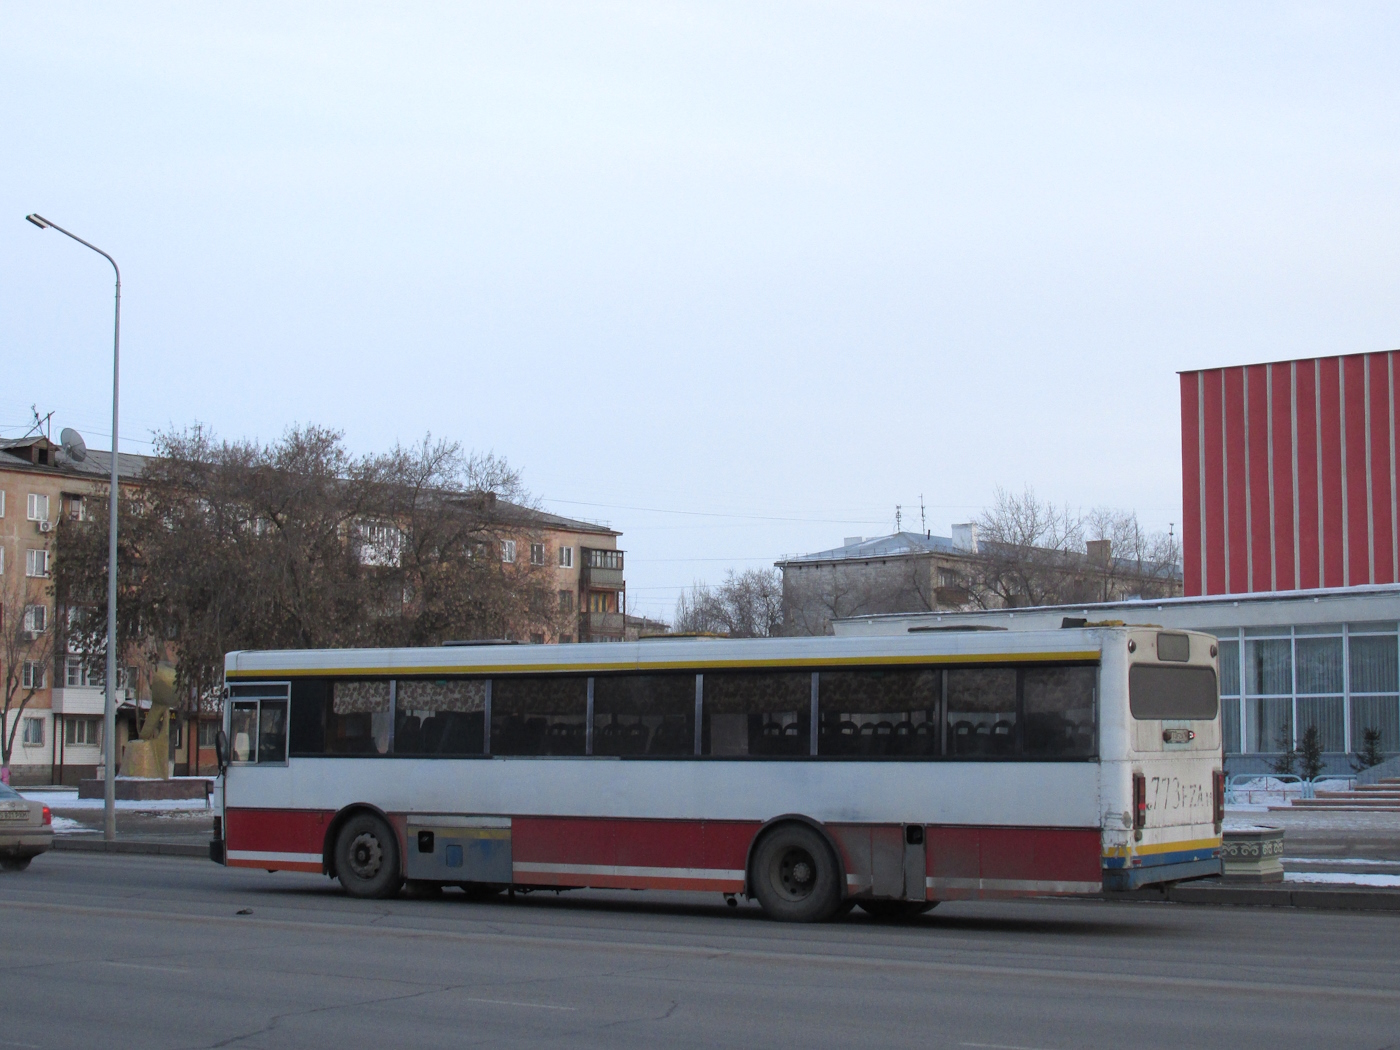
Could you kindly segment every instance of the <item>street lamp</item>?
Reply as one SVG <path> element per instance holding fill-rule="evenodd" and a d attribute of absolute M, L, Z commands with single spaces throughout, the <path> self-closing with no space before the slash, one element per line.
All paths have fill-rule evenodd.
<path fill-rule="evenodd" d="M 116 276 L 113 367 L 111 453 L 109 511 L 106 664 L 104 712 L 104 839 L 109 842 L 115 840 L 115 716 L 116 712 L 115 693 L 117 649 L 116 633 L 117 609 L 118 449 L 120 300 L 121 284 L 119 267 L 112 257 L 92 244 L 36 214 L 26 216 L 27 221 L 42 229 L 52 228 L 103 256 L 113 266 Z"/>

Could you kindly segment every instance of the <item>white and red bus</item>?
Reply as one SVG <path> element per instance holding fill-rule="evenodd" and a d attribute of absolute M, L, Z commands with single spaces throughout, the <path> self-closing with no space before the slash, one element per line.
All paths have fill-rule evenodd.
<path fill-rule="evenodd" d="M 406 649 L 238 652 L 227 655 L 220 812 L 210 856 L 230 866 L 325 873 L 355 896 L 384 897 L 411 886 L 458 885 L 473 893 L 590 887 L 706 891 L 755 897 L 773 918 L 816 921 L 856 904 L 878 916 L 918 912 L 945 900 L 1093 893 L 1218 874 L 1224 798 L 1215 639 L 1205 634 L 1108 626 L 1036 632 L 930 630 L 893 638 L 657 639 L 623 644 L 562 646 L 474 645 Z"/>

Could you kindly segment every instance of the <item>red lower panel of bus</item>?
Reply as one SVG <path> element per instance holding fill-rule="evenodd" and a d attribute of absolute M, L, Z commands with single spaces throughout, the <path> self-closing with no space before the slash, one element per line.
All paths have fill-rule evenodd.
<path fill-rule="evenodd" d="M 227 809 L 226 814 L 226 863 L 230 866 L 239 866 L 277 870 L 295 870 L 319 873 L 323 870 L 323 845 L 328 825 L 334 814 L 326 811 Z"/>
<path fill-rule="evenodd" d="M 761 826 L 758 822 L 516 817 L 511 825 L 511 855 L 514 880 L 521 885 L 692 890 L 731 893 L 743 891 L 749 845 Z M 1102 886 L 1099 830 L 928 826 L 924 829 L 923 866 L 926 899 L 943 900 L 1095 892 Z M 229 810 L 226 816 L 226 857 L 230 866 L 321 872 L 326 829 L 335 814 L 326 811 Z M 915 896 L 919 864 L 908 865 L 903 825 L 827 825 L 841 853 L 849 893 L 885 896 Z"/>

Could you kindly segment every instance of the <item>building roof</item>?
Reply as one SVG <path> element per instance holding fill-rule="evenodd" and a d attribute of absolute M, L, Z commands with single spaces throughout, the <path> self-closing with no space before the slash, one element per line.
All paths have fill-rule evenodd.
<path fill-rule="evenodd" d="M 1085 619 L 1094 622 L 1117 620 L 1138 624 L 1149 622 L 1163 626 L 1207 628 L 1285 624 L 1316 624 L 1396 619 L 1400 606 L 1400 584 L 1377 584 L 1323 589 L 1210 595 L 1027 607 L 967 612 L 868 614 L 835 620 L 833 625 L 838 635 L 901 633 L 920 628 L 987 625 L 1026 630 L 1050 629 L 1060 625 L 1065 617 Z"/>
<path fill-rule="evenodd" d="M 967 555 L 974 552 L 955 546 L 951 538 L 903 531 L 891 535 L 864 539 L 828 550 L 785 558 L 775 563 L 779 567 L 791 565 L 852 560 L 867 560 L 925 554 Z"/>
<path fill-rule="evenodd" d="M 111 452 L 107 450 L 88 449 L 82 462 L 75 462 L 62 453 L 61 446 L 44 437 L 33 435 L 17 439 L 0 439 L 0 470 L 78 477 L 92 481 L 108 479 L 111 465 Z M 144 472 L 151 457 L 121 452 L 118 462 L 119 477 L 129 480 L 139 478 Z M 47 453 L 48 462 L 41 463 L 33 461 L 35 448 Z"/>

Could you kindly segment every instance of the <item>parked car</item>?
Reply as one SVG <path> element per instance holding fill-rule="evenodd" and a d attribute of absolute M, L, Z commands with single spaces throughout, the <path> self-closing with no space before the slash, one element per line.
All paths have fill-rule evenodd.
<path fill-rule="evenodd" d="M 7 785 L 0 783 L 0 869 L 19 871 L 28 867 L 33 857 L 50 849 L 53 841 L 52 815 L 48 805 L 27 800 Z"/>

